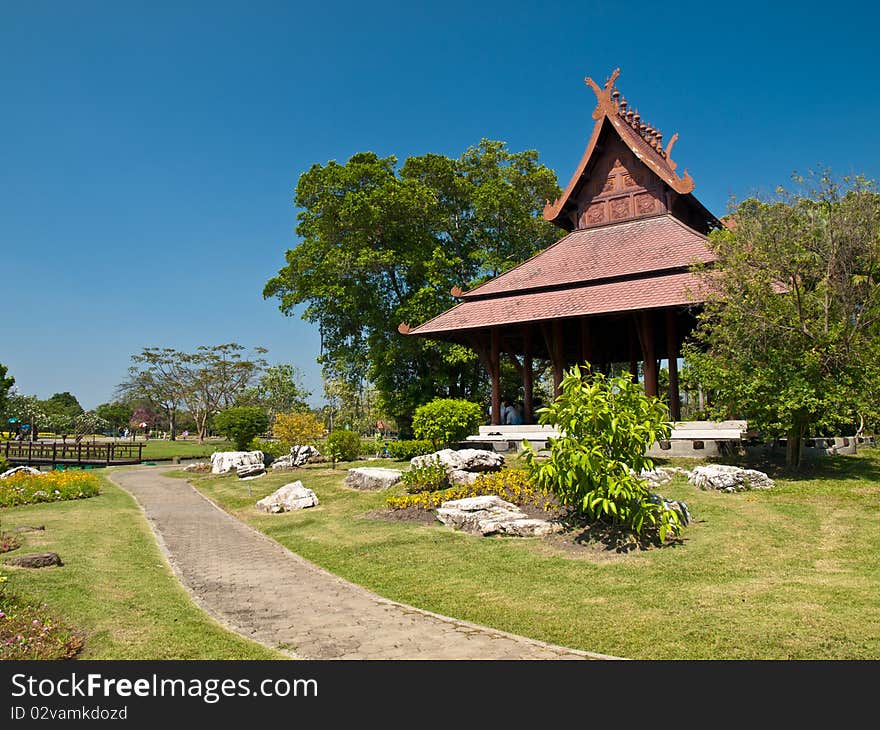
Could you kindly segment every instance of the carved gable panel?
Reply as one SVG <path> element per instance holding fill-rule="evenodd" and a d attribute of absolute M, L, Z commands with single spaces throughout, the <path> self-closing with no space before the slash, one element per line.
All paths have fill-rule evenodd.
<path fill-rule="evenodd" d="M 630 150 L 619 138 L 611 137 L 593 165 L 589 166 L 578 200 L 578 229 L 655 214 L 665 211 L 664 183 L 645 165 Z"/>

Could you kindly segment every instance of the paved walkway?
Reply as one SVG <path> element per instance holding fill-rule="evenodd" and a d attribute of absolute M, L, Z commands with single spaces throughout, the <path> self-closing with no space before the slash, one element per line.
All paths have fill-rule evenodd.
<path fill-rule="evenodd" d="M 182 480 L 163 476 L 155 469 L 112 472 L 112 480 L 134 496 L 143 509 L 173 569 L 198 604 L 221 623 L 243 635 L 302 659 L 593 659 L 612 658 L 551 645 L 434 614 L 385 599 L 321 569 L 223 511 Z"/>

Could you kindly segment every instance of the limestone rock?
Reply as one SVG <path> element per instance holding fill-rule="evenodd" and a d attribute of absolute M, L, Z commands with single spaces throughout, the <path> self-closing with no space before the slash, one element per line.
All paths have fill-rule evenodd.
<path fill-rule="evenodd" d="M 7 559 L 6 564 L 30 568 L 38 568 L 56 565 L 61 567 L 63 564 L 58 554 L 53 552 L 46 552 L 37 554 L 23 555 Z"/>
<path fill-rule="evenodd" d="M 681 473 L 689 476 L 690 472 L 679 467 L 658 467 L 651 470 L 643 470 L 638 476 L 642 479 L 648 481 L 652 487 L 662 486 L 670 483 L 676 474 Z"/>
<path fill-rule="evenodd" d="M 240 467 L 257 465 L 264 466 L 264 455 L 261 450 L 247 452 L 241 451 L 215 452 L 211 455 L 212 474 L 222 474 L 237 470 Z"/>
<path fill-rule="evenodd" d="M 690 483 L 704 490 L 715 490 L 728 493 L 758 489 L 769 489 L 774 487 L 774 482 L 764 473 L 756 470 L 744 469 L 735 466 L 715 464 L 694 467 L 688 478 Z"/>
<path fill-rule="evenodd" d="M 321 455 L 319 451 L 312 446 L 295 446 L 291 447 L 290 453 L 279 458 L 273 461 L 271 465 L 271 470 L 287 469 L 291 469 L 300 467 L 306 464 L 310 460 Z"/>
<path fill-rule="evenodd" d="M 318 505 L 319 501 L 313 490 L 306 488 L 299 480 L 283 486 L 270 495 L 258 501 L 255 506 L 260 510 L 270 513 L 278 513 L 308 508 Z"/>
<path fill-rule="evenodd" d="M 184 467 L 183 471 L 191 473 L 204 473 L 211 472 L 212 468 L 211 463 L 207 462 L 197 462 L 188 465 Z"/>
<path fill-rule="evenodd" d="M 411 466 L 416 467 L 423 466 L 435 460 L 440 462 L 449 474 L 453 471 L 463 471 L 482 472 L 499 470 L 504 464 L 504 456 L 497 452 L 480 449 L 464 449 L 458 450 L 444 449 L 427 455 L 418 456 L 411 459 Z"/>
<path fill-rule="evenodd" d="M 521 537 L 538 537 L 557 532 L 562 529 L 559 523 L 529 517 L 515 505 L 493 495 L 488 495 L 444 502 L 436 511 L 437 517 L 441 522 L 455 529 L 483 536 L 497 534 Z"/>
<path fill-rule="evenodd" d="M 458 470 L 454 470 L 448 473 L 447 478 L 448 483 L 452 486 L 468 486 L 474 483 L 479 476 L 477 472 Z"/>
<path fill-rule="evenodd" d="M 385 468 L 371 467 L 350 468 L 344 482 L 346 486 L 356 489 L 374 491 L 386 489 L 396 484 L 401 480 L 402 472 L 398 470 Z"/>
<path fill-rule="evenodd" d="M 250 479 L 262 476 L 266 474 L 266 470 L 264 465 L 262 463 L 258 464 L 254 464 L 239 466 L 236 471 L 237 475 L 240 479 Z"/>
<path fill-rule="evenodd" d="M 42 472 L 36 468 L 28 466 L 19 466 L 10 469 L 0 474 L 0 479 L 5 479 L 19 473 L 37 476 L 40 476 L 48 472 Z"/>

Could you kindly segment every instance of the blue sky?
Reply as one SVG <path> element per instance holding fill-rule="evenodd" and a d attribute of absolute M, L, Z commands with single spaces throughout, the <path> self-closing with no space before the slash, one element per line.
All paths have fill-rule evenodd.
<path fill-rule="evenodd" d="M 150 345 L 186 348 L 232 341 L 269 348 L 269 360 L 299 365 L 318 403 L 321 387 L 316 329 L 297 318 L 285 318 L 260 292 L 296 242 L 292 195 L 298 176 L 310 166 L 365 150 L 403 158 L 432 151 L 456 157 L 482 137 L 505 140 L 514 150 L 535 148 L 565 186 L 589 138 L 594 95 L 582 84 L 585 74 L 602 80 L 619 65 L 621 92 L 667 137 L 680 132 L 674 157 L 696 180 L 695 194 L 717 215 L 725 212 L 728 200 L 787 183 L 792 172 L 826 164 L 839 174 L 858 172 L 880 179 L 880 98 L 875 51 L 879 14 L 872 3 L 687 3 L 651 4 L 568 2 L 319 3 L 271 2 L 0 2 L 0 247 L 2 253 L 0 355 L 22 391 L 43 397 L 69 389 L 88 408 L 110 399 L 133 354 Z"/>

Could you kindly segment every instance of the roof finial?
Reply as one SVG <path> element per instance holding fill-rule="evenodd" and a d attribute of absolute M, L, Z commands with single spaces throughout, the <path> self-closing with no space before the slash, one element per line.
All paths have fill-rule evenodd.
<path fill-rule="evenodd" d="M 639 130 L 640 122 L 641 118 L 637 108 L 632 119 L 633 127 L 637 131 Z"/>
<path fill-rule="evenodd" d="M 622 97 L 620 101 L 619 108 L 619 114 L 625 117 L 628 104 L 625 98 Z"/>

